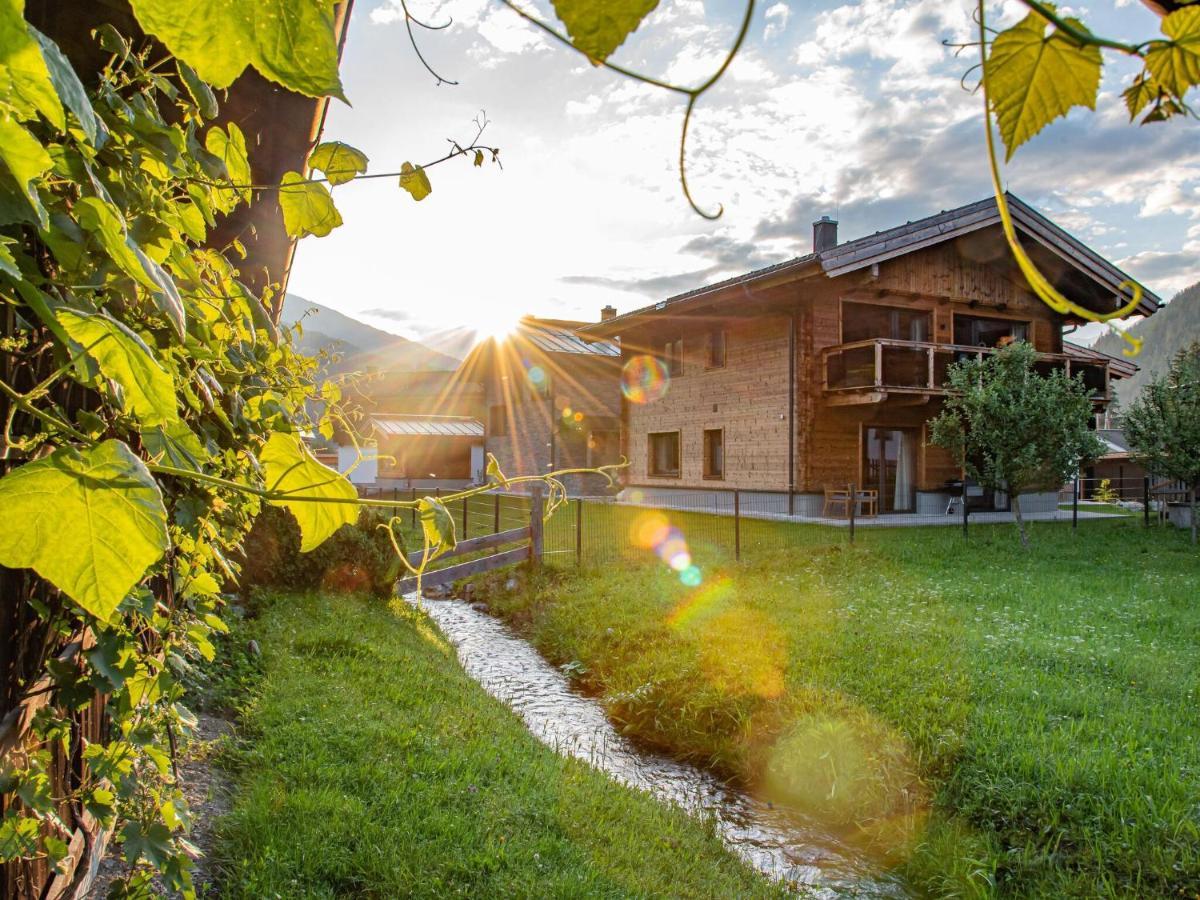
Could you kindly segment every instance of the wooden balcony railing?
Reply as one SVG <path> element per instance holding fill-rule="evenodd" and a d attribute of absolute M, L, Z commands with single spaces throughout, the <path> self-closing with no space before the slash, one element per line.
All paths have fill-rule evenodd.
<path fill-rule="evenodd" d="M 951 344 L 875 338 L 828 347 L 822 351 L 823 388 L 826 394 L 848 398 L 858 395 L 878 394 L 878 400 L 888 393 L 926 394 L 945 394 L 948 368 L 957 361 L 996 353 L 994 349 Z M 1064 354 L 1038 353 L 1035 367 L 1043 373 L 1063 369 L 1070 377 L 1081 373 L 1095 400 L 1101 402 L 1110 400 L 1110 382 L 1108 364 L 1102 361 L 1088 362 Z"/>

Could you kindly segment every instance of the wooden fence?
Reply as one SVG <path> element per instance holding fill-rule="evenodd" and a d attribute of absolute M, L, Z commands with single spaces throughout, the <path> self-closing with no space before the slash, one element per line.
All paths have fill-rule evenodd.
<path fill-rule="evenodd" d="M 535 485 L 531 498 L 528 525 L 458 542 L 455 548 L 437 559 L 438 563 L 450 559 L 514 544 L 518 546 L 485 556 L 425 572 L 421 578 L 422 587 L 430 587 L 449 584 L 471 576 L 528 561 L 540 563 L 543 556 L 544 534 L 543 527 L 544 499 L 539 485 Z M 419 580 L 413 575 L 400 580 L 396 586 L 397 593 L 403 595 L 416 591 Z M 423 553 L 418 551 L 408 554 L 408 562 L 415 567 L 421 564 Z"/>

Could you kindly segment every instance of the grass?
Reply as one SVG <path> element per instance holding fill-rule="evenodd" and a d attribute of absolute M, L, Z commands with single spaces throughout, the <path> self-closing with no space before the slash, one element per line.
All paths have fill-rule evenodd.
<path fill-rule="evenodd" d="M 491 607 L 529 637 L 552 662 L 569 666 L 622 727 L 648 744 L 739 776 L 768 796 L 799 805 L 904 874 L 917 891 L 940 896 L 1097 897 L 1195 896 L 1200 889 L 1200 720 L 1196 700 L 1200 667 L 1200 558 L 1183 533 L 1126 519 L 1082 523 L 1077 535 L 1063 524 L 1033 524 L 1031 551 L 1021 552 L 1012 526 L 973 526 L 969 543 L 953 528 L 864 529 L 852 547 L 837 530 L 769 523 L 750 523 L 741 565 L 731 562 L 724 539 L 707 544 L 700 519 L 683 513 L 672 518 L 690 540 L 704 583 L 690 589 L 656 559 L 550 570 L 516 592 L 488 591 Z"/>
<path fill-rule="evenodd" d="M 270 599 L 234 642 L 257 639 L 263 651 L 259 673 L 248 678 L 243 654 L 217 688 L 218 694 L 232 682 L 242 707 L 241 744 L 226 756 L 234 782 L 233 811 L 220 823 L 215 859 L 223 897 L 559 896 L 564 897 L 775 896 L 779 891 L 725 850 L 708 825 L 611 781 L 582 763 L 560 757 L 534 740 L 514 714 L 463 674 L 451 649 L 423 616 L 404 608 L 354 598 L 281 595 Z"/>

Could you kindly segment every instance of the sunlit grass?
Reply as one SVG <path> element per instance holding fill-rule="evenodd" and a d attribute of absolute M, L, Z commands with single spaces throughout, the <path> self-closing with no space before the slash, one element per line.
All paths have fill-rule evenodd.
<path fill-rule="evenodd" d="M 252 635 L 263 647 L 261 678 L 248 690 L 241 688 L 243 744 L 225 760 L 234 771 L 233 812 L 220 824 L 216 860 L 222 897 L 476 897 L 773 896 L 780 892 L 726 851 L 707 825 L 613 782 L 576 760 L 563 758 L 534 741 L 515 715 L 462 673 L 451 648 L 423 616 L 352 598 L 279 596 L 230 643 L 232 655 Z"/>
<path fill-rule="evenodd" d="M 1021 552 L 1011 526 L 973 526 L 970 542 L 952 527 L 864 531 L 852 547 L 837 531 L 761 523 L 741 565 L 733 564 L 725 542 L 705 543 L 702 530 L 724 525 L 698 522 L 691 550 L 705 576 L 701 588 L 688 588 L 659 560 L 555 570 L 520 594 L 489 597 L 494 609 L 520 627 L 554 663 L 578 662 L 584 686 L 602 697 L 615 721 L 648 743 L 735 773 L 861 838 L 865 851 L 901 868 L 917 888 L 939 895 L 1076 896 L 1192 896 L 1200 886 L 1200 716 L 1195 705 L 1200 656 L 1200 557 L 1179 532 L 1128 520 L 1083 522 L 1077 535 L 1065 524 L 1034 525 L 1032 551 Z M 782 690 L 761 690 L 779 668 Z"/>

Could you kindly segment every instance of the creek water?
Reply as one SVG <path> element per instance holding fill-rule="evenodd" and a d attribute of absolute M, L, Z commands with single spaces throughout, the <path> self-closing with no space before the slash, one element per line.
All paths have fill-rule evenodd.
<path fill-rule="evenodd" d="M 623 783 L 712 820 L 726 844 L 764 874 L 803 892 L 819 896 L 896 897 L 908 896 L 901 883 L 877 871 L 836 838 L 799 813 L 759 799 L 700 768 L 643 751 L 616 730 L 597 701 L 574 690 L 563 673 L 546 662 L 530 644 L 513 634 L 502 622 L 460 600 L 423 600 L 421 606 L 452 644 L 465 671 L 488 692 L 514 709 L 534 736 L 559 753 L 579 758 Z"/>

